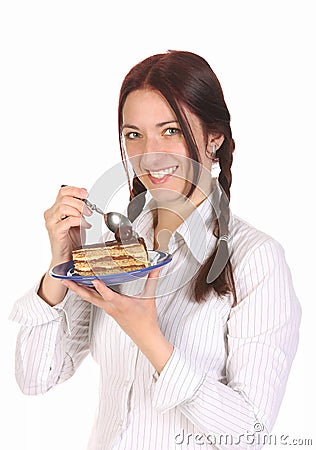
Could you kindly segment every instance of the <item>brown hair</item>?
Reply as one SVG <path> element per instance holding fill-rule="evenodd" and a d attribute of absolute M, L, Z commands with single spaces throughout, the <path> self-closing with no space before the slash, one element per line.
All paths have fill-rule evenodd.
<path fill-rule="evenodd" d="M 219 214 L 214 234 L 219 238 L 228 234 L 230 189 L 232 180 L 231 171 L 234 147 L 230 124 L 230 114 L 225 102 L 221 86 L 215 74 L 207 62 L 201 57 L 191 52 L 179 51 L 168 51 L 167 53 L 159 54 L 150 57 L 134 66 L 126 76 L 121 86 L 118 113 L 118 121 L 121 152 L 123 163 L 127 172 L 121 134 L 122 130 L 122 112 L 128 94 L 135 90 L 149 88 L 160 92 L 167 101 L 174 112 L 180 125 L 191 159 L 200 162 L 199 152 L 182 107 L 187 108 L 199 118 L 204 129 L 205 139 L 210 133 L 224 136 L 224 140 L 216 154 L 220 167 L 219 182 L 222 192 L 219 203 Z M 208 258 L 197 273 L 193 287 L 195 300 L 199 302 L 206 299 L 208 293 L 213 289 L 218 296 L 232 295 L 236 304 L 236 294 L 231 264 L 229 258 L 227 240 L 219 239 L 216 250 Z M 133 183 L 130 187 L 130 202 L 128 210 L 129 218 L 133 221 L 141 212 L 145 203 L 146 189 L 134 173 Z M 194 164 L 195 173 L 192 185 L 188 195 L 189 197 L 196 187 L 199 174 L 196 169 L 198 165 Z M 215 278 L 207 282 L 208 277 L 212 271 L 221 261 L 222 263 Z"/>

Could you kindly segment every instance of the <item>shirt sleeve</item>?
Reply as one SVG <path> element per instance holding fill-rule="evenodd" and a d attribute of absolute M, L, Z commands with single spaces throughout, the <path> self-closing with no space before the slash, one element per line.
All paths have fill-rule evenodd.
<path fill-rule="evenodd" d="M 270 433 L 275 421 L 284 393 L 291 365 L 297 349 L 301 309 L 294 291 L 291 278 L 282 247 L 271 238 L 253 251 L 239 267 L 239 272 L 235 276 L 238 303 L 231 311 L 227 324 L 227 347 L 226 382 L 222 383 L 214 378 L 211 373 L 202 373 L 190 364 L 190 360 L 181 349 L 175 348 L 171 357 L 156 382 L 154 397 L 154 407 L 161 412 L 176 407 L 203 432 L 214 436 L 215 442 L 220 442 L 220 449 L 257 449 L 262 447 L 264 442 L 257 437 L 261 433 Z"/>
<path fill-rule="evenodd" d="M 15 303 L 9 318 L 21 325 L 16 344 L 16 362 L 15 369 L 17 382 L 23 393 L 30 395 L 42 394 L 55 385 L 64 381 L 71 377 L 89 351 L 89 328 L 91 308 L 91 304 L 83 300 L 75 294 L 68 291 L 63 301 L 54 307 L 49 305 L 37 295 L 39 283 Z"/>

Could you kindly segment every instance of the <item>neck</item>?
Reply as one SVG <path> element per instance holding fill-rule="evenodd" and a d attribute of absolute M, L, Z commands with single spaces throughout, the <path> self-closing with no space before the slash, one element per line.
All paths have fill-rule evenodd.
<path fill-rule="evenodd" d="M 191 197 L 182 199 L 176 202 L 168 203 L 163 203 L 161 202 L 157 203 L 157 224 L 154 231 L 154 248 L 163 251 L 168 251 L 168 245 L 172 234 L 181 224 L 205 199 L 207 195 L 201 195 L 201 193 L 196 190 Z"/>

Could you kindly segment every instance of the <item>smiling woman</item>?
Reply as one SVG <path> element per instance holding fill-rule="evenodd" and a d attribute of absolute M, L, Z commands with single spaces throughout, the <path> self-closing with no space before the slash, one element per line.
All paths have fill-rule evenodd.
<path fill-rule="evenodd" d="M 173 199 L 181 198 L 189 193 L 193 183 L 193 175 L 187 146 L 177 118 L 166 99 L 156 90 L 139 89 L 129 94 L 124 105 L 124 122 L 122 126 L 125 148 L 128 158 L 133 158 L 133 165 L 135 172 L 146 188 L 150 190 L 157 201 L 167 202 Z M 195 115 L 187 111 L 186 115 L 190 123 L 199 148 L 204 149 L 205 145 L 202 127 Z M 204 200 L 208 193 L 202 195 L 201 191 L 195 191 L 195 198 L 191 200 L 196 206 Z M 204 155 L 203 166 L 210 170 L 212 161 Z M 132 118 L 137 125 L 129 125 Z M 210 186 L 210 174 L 206 185 Z"/>
<path fill-rule="evenodd" d="M 213 187 L 211 183 L 211 172 L 212 162 L 218 159 L 221 170 L 218 178 L 221 191 L 219 203 L 219 212 L 214 234 L 218 235 L 218 245 L 200 269 L 195 281 L 194 294 L 197 301 L 203 300 L 213 288 L 218 295 L 231 293 L 236 301 L 234 281 L 227 243 L 229 232 L 229 208 L 232 156 L 235 146 L 230 126 L 230 116 L 219 81 L 207 62 L 197 55 L 187 52 L 171 52 L 150 57 L 132 69 L 122 84 L 119 103 L 119 132 L 121 136 L 121 152 L 123 164 L 127 157 L 133 157 L 134 177 L 134 187 L 130 190 L 132 202 L 129 206 L 130 219 L 134 220 L 140 213 L 144 204 L 144 193 L 148 188 L 158 204 L 155 226 L 155 246 L 165 249 L 171 235 L 182 222 L 209 194 Z M 125 131 L 127 124 L 131 125 L 132 135 Z M 171 174 L 165 175 L 163 169 L 171 170 Z M 172 207 L 167 204 L 173 199 Z M 169 125 L 178 125 L 171 129 Z"/>
<path fill-rule="evenodd" d="M 68 279 L 61 282 L 50 277 L 49 270 L 29 293 L 16 302 L 11 317 L 22 325 L 18 338 L 16 358 L 17 379 L 22 391 L 28 394 L 40 394 L 71 377 L 89 351 L 100 366 L 100 393 L 98 413 L 89 443 L 89 450 L 142 450 L 182 448 L 179 436 L 213 435 L 214 450 L 218 441 L 224 450 L 259 449 L 275 423 L 297 347 L 301 312 L 282 247 L 271 237 L 231 214 L 229 207 L 232 157 L 235 146 L 230 127 L 230 116 L 219 81 L 206 61 L 198 55 L 183 51 L 171 51 L 150 57 L 133 67 L 124 80 L 120 91 L 118 124 L 122 161 L 129 177 L 129 163 L 133 170 L 133 180 L 128 180 L 130 191 L 128 214 L 135 230 L 144 240 L 148 249 L 165 249 L 172 254 L 172 261 L 160 269 L 151 271 L 145 282 L 123 283 L 112 290 L 99 279 L 93 281 L 93 287 L 81 286 Z M 69 186 L 61 189 L 53 206 L 44 213 L 52 251 L 51 266 L 68 260 L 79 237 L 80 227 L 89 227 L 83 215 L 88 215 L 81 200 L 88 197 L 87 190 Z M 195 450 L 199 444 L 192 440 L 185 442 L 185 448 Z M 221 166 L 218 178 L 211 173 L 215 161 Z"/>

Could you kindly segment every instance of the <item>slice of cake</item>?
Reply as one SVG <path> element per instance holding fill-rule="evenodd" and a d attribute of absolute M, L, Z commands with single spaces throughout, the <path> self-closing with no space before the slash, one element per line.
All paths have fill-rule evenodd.
<path fill-rule="evenodd" d="M 73 250 L 72 255 L 74 263 L 74 273 L 83 276 L 95 276 L 106 275 L 137 270 L 150 266 L 146 246 L 143 238 L 138 237 L 127 241 L 120 242 L 116 240 L 108 241 L 103 244 L 97 244 L 87 245 L 77 249 Z"/>

